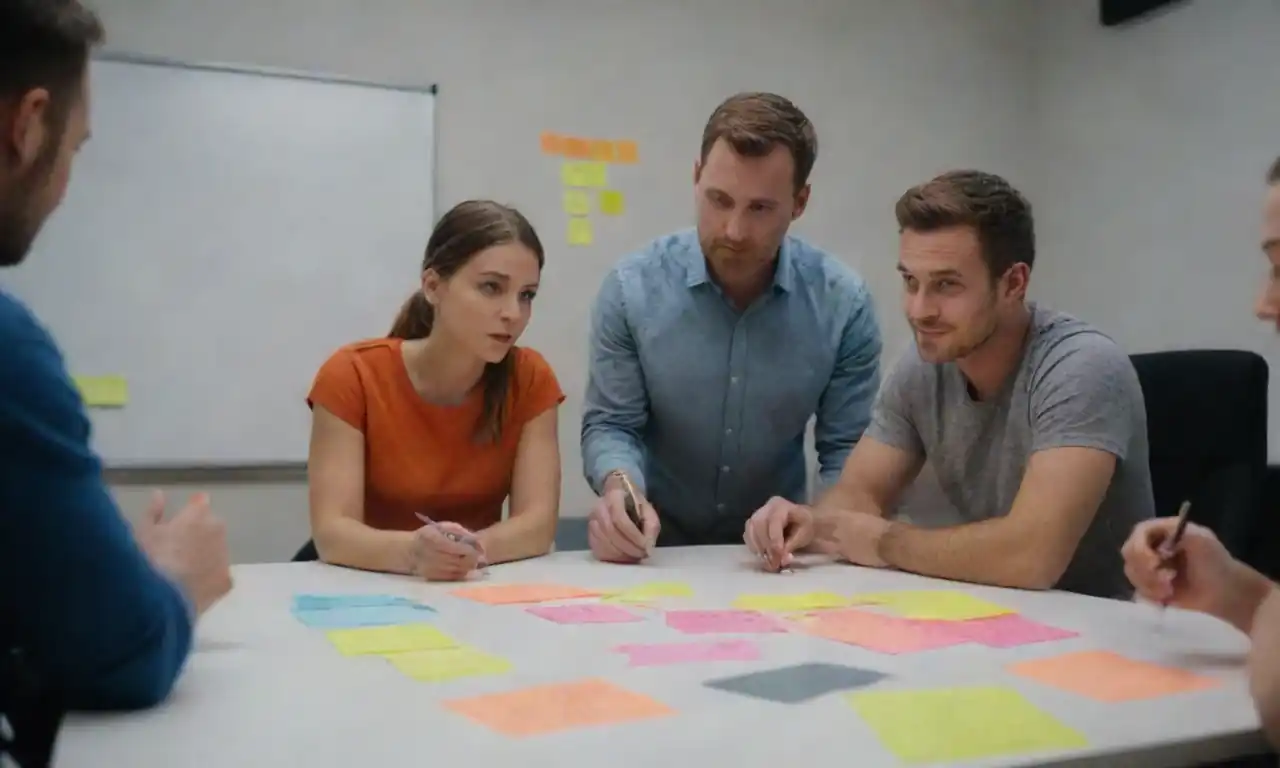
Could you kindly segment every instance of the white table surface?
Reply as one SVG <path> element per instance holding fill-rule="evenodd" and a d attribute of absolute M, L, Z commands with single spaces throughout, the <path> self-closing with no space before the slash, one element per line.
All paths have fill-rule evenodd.
<path fill-rule="evenodd" d="M 1036 593 L 959 584 L 829 562 L 789 574 L 760 573 L 742 547 L 660 549 L 646 565 L 622 566 L 594 563 L 586 552 L 568 552 L 492 568 L 478 583 L 553 582 L 594 589 L 619 588 L 656 580 L 688 582 L 695 596 L 662 601 L 667 608 L 726 608 L 739 593 L 833 591 L 844 593 L 906 588 L 959 588 L 1049 624 L 1082 633 L 1078 638 L 999 650 L 973 645 L 891 656 L 801 634 L 691 636 L 666 627 L 659 610 L 642 623 L 563 626 L 531 615 L 521 606 L 490 606 L 451 596 L 452 586 L 310 563 L 237 566 L 235 591 L 204 617 L 187 671 L 167 704 L 146 713 L 70 716 L 60 737 L 56 764 L 61 768 L 117 766 L 134 768 L 296 766 L 315 768 L 427 764 L 534 766 L 761 766 L 839 764 L 868 768 L 901 764 L 837 692 L 803 704 L 780 704 L 710 689 L 705 680 L 806 661 L 827 661 L 886 672 L 889 677 L 863 690 L 997 684 L 1010 686 L 1087 737 L 1091 747 L 1070 753 L 1039 753 L 979 762 L 970 765 L 1187 765 L 1260 751 L 1264 746 L 1243 673 L 1248 640 L 1233 629 L 1204 616 L 1145 605 L 1057 593 Z M 305 627 L 289 613 L 296 593 L 393 593 L 421 600 L 440 611 L 433 623 L 461 642 L 509 658 L 515 667 L 508 673 L 433 683 L 408 679 L 382 658 L 340 656 L 321 630 Z M 443 700 L 589 677 L 602 677 L 679 710 L 674 716 L 517 739 L 501 735 L 439 706 Z M 1103 704 L 1014 675 L 1002 669 L 1010 662 L 1086 649 L 1107 649 L 1212 675 L 1225 681 L 1215 689 L 1138 702 Z M 761 659 L 628 668 L 626 655 L 609 651 L 619 643 L 710 640 L 732 637 L 756 640 L 763 651 Z"/>

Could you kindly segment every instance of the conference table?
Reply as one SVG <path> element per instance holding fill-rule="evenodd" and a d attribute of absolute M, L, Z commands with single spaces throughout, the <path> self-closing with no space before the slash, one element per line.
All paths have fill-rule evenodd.
<path fill-rule="evenodd" d="M 1248 638 L 1210 617 L 1141 603 L 969 585 L 821 560 L 806 560 L 790 573 L 765 573 L 742 547 L 661 548 L 643 565 L 602 565 L 580 550 L 492 567 L 463 584 L 441 584 L 314 563 L 255 564 L 234 567 L 235 589 L 202 619 L 189 665 L 169 700 L 154 710 L 122 714 L 73 714 L 59 737 L 56 766 L 127 766 L 131 768 L 434 765 L 604 766 L 719 765 L 735 767 L 838 764 L 868 768 L 914 764 L 992 766 L 1049 765 L 1167 766 L 1204 764 L 1265 750 L 1244 672 Z M 963 593 L 1075 636 L 1003 647 L 967 642 L 913 652 L 885 653 L 805 630 L 823 610 L 757 614 L 784 625 L 783 631 L 685 634 L 666 624 L 667 612 L 729 609 L 741 595 L 897 594 L 901 591 Z M 505 671 L 441 680 L 412 678 L 383 656 L 342 654 L 323 628 L 306 625 L 291 610 L 297 595 L 396 595 L 431 607 L 424 620 L 458 642 L 510 663 Z M 454 594 L 454 589 L 503 585 L 557 585 L 604 592 L 607 598 L 570 596 L 550 604 L 607 606 L 639 616 L 638 620 L 561 623 L 534 612 L 549 604 L 489 604 Z M 1179 668 L 1172 672 L 1211 684 L 1162 695 L 1111 695 L 1152 684 L 1140 673 L 1077 664 L 1056 685 L 1010 671 L 1016 664 L 1054 657 L 1114 657 Z M 808 669 L 848 687 L 785 702 L 707 683 L 795 665 L 824 665 Z M 1015 752 L 914 763 L 890 747 L 887 731 L 922 745 L 953 724 L 937 720 L 939 705 L 970 730 L 955 743 L 1003 737 Z M 852 702 L 862 694 L 940 690 L 987 690 L 989 698 L 938 700 L 870 716 Z M 657 643 L 714 646 L 725 654 L 637 665 L 627 649 Z M 608 601 L 608 595 L 654 582 L 686 584 L 689 594 L 631 603 Z M 1042 730 L 1045 717 L 1080 741 L 1069 747 L 1016 751 L 1019 740 Z M 541 705 L 495 703 L 488 695 L 569 683 L 570 693 Z M 1011 695 L 1040 714 L 999 716 Z M 536 732 L 538 722 L 622 718 Z M 1080 683 L 1102 686 L 1102 698 L 1069 688 Z M 843 679 L 840 667 L 863 674 L 861 683 Z M 931 725 L 912 721 L 929 710 L 935 718 Z M 593 607 L 568 616 L 596 617 Z M 592 698 L 605 689 L 615 698 Z"/>

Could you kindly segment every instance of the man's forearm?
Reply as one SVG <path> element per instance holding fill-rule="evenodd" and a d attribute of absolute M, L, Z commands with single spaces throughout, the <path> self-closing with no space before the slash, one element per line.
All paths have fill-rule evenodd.
<path fill-rule="evenodd" d="M 813 506 L 815 513 L 822 514 L 835 514 L 852 511 L 884 517 L 886 512 L 870 493 L 850 483 L 841 483 L 837 480 L 824 491 Z"/>
<path fill-rule="evenodd" d="M 645 493 L 646 486 L 642 468 L 642 451 L 638 440 L 626 434 L 619 434 L 620 430 L 597 426 L 588 432 L 583 441 L 583 455 L 586 478 L 593 490 L 602 495 L 606 490 L 606 484 L 610 482 L 609 473 L 616 471 L 625 472 L 638 492 Z"/>
<path fill-rule="evenodd" d="M 891 522 L 884 532 L 878 547 L 879 556 L 892 567 L 923 575 L 968 582 L 1029 589 L 1050 589 L 1060 574 L 1051 573 L 1052 569 L 1035 557 L 1033 548 L 1028 547 L 1025 533 L 1009 523 L 1007 517 L 989 520 L 939 529 L 926 529 L 898 521 Z"/>

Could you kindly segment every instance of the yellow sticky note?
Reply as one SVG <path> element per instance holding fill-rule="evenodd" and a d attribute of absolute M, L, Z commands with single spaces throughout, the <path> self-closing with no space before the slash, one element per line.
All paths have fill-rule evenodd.
<path fill-rule="evenodd" d="M 591 207 L 590 197 L 586 191 L 579 189 L 565 189 L 563 196 L 563 206 L 566 213 L 572 216 L 584 216 L 590 213 Z"/>
<path fill-rule="evenodd" d="M 327 633 L 328 638 L 343 655 L 383 655 L 413 651 L 452 648 L 458 645 L 453 639 L 431 625 L 421 624 L 406 624 L 333 630 Z"/>
<path fill-rule="evenodd" d="M 879 605 L 900 616 L 914 619 L 962 621 L 1014 613 L 1011 609 L 981 599 L 960 591 L 944 590 L 903 590 L 890 592 L 855 595 L 852 599 L 853 603 Z"/>
<path fill-rule="evenodd" d="M 653 582 L 639 585 L 607 595 L 602 601 L 643 604 L 670 597 L 689 597 L 693 595 L 693 591 L 689 585 L 679 582 Z"/>
<path fill-rule="evenodd" d="M 128 389 L 127 382 L 122 376 L 77 376 L 72 379 L 87 407 L 122 407 L 128 404 Z"/>
<path fill-rule="evenodd" d="M 592 188 L 606 186 L 608 177 L 607 166 L 604 162 L 580 161 L 568 161 L 562 164 L 562 183 L 565 187 Z"/>
<path fill-rule="evenodd" d="M 591 245 L 593 241 L 593 232 L 590 219 L 583 217 L 573 217 L 569 219 L 567 231 L 567 240 L 570 245 L 581 246 Z"/>
<path fill-rule="evenodd" d="M 846 694 L 846 700 L 868 724 L 887 748 L 906 763 L 947 763 L 1050 750 L 1078 749 L 1089 746 L 1084 736 L 1034 705 L 1015 690 L 1001 687 L 965 687 L 927 690 L 888 690 Z"/>
<path fill-rule="evenodd" d="M 513 667 L 508 660 L 467 646 L 386 654 L 386 658 L 403 674 L 417 680 L 436 682 L 465 677 L 507 673 Z"/>
<path fill-rule="evenodd" d="M 625 206 L 625 201 L 623 193 L 617 190 L 601 190 L 599 194 L 599 204 L 601 213 L 608 215 L 619 215 L 623 213 Z"/>
<path fill-rule="evenodd" d="M 803 594 L 749 594 L 738 597 L 733 603 L 733 607 L 745 610 L 780 612 L 804 611 L 846 607 L 851 604 L 851 599 L 834 593 L 824 592 L 812 592 Z"/>

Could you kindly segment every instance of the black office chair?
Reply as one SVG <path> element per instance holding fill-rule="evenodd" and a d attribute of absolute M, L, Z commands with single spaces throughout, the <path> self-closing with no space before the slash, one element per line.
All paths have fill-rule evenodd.
<path fill-rule="evenodd" d="M 315 544 L 313 540 L 308 540 L 295 554 L 292 559 L 292 562 L 311 562 L 320 560 Z"/>
<path fill-rule="evenodd" d="M 1147 414 L 1151 472 L 1158 515 L 1174 514 L 1184 500 L 1192 501 L 1191 519 L 1212 529 L 1236 557 L 1264 571 L 1277 562 L 1269 515 L 1262 505 L 1268 451 L 1267 414 L 1269 371 L 1266 361 L 1256 353 L 1238 350 L 1187 350 L 1136 354 L 1131 357 L 1142 386 Z"/>

